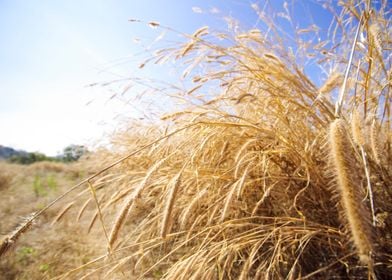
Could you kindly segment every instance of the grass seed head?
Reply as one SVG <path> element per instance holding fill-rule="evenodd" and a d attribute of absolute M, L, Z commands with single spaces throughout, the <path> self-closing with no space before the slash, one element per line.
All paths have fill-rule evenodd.
<path fill-rule="evenodd" d="M 338 191 L 351 236 L 361 262 L 366 265 L 370 266 L 372 262 L 373 247 L 371 233 L 372 231 L 368 221 L 365 217 L 369 215 L 365 211 L 360 194 L 361 182 L 357 174 L 357 170 L 354 166 L 353 161 L 354 155 L 350 137 L 346 128 L 345 121 L 340 118 L 331 123 L 329 139 L 330 142 L 331 156 L 335 173 Z"/>

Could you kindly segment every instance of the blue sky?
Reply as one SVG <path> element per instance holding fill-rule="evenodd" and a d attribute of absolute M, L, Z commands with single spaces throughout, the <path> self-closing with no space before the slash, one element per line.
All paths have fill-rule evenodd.
<path fill-rule="evenodd" d="M 132 17 L 146 21 L 154 20 L 180 31 L 191 33 L 200 27 L 208 25 L 213 29 L 226 29 L 222 16 L 232 16 L 238 19 L 244 27 L 257 28 L 257 16 L 251 8 L 251 4 L 256 3 L 262 8 L 265 1 L 217 0 L 184 1 L 168 0 L 115 0 L 111 1 L 95 0 L 70 1 L 64 0 L 43 0 L 39 1 L 25 0 L 0 0 L 0 144 L 30 151 L 39 151 L 53 156 L 69 144 L 92 144 L 102 139 L 102 135 L 109 132 L 117 126 L 115 119 L 118 114 L 127 114 L 129 109 L 115 102 L 107 102 L 110 93 L 99 88 L 85 87 L 91 83 L 125 78 L 137 71 L 139 47 L 132 41 L 137 36 L 146 41 L 151 41 L 160 33 L 141 24 L 128 22 Z M 297 1 L 294 10 L 304 26 L 314 23 L 326 27 L 330 19 L 320 6 L 313 1 Z M 277 10 L 282 9 L 283 1 L 270 1 Z"/>

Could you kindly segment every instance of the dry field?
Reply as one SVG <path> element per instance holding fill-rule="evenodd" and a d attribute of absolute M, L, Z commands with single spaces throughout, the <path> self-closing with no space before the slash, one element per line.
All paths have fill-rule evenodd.
<path fill-rule="evenodd" d="M 184 88 L 161 86 L 158 82 L 149 98 L 163 95 L 180 108 L 153 121 L 132 121 L 128 128 L 112 137 L 112 150 L 98 153 L 82 166 L 91 172 L 79 178 L 66 179 L 68 192 L 47 209 L 46 203 L 67 189 L 62 187 L 42 198 L 31 190 L 35 175 L 25 176 L 27 168 L 6 166 L 18 176 L 12 176 L 13 187 L 1 187 L 1 231 L 9 231 L 16 218 L 37 210 L 17 230 L 6 235 L 1 246 L 1 270 L 6 279 L 40 278 L 69 279 L 355 279 L 388 279 L 392 273 L 392 205 L 391 60 L 392 38 L 391 17 L 386 0 L 376 9 L 369 6 L 368 1 L 342 1 L 329 30 L 327 40 L 319 42 L 301 40 L 303 34 L 317 33 L 317 28 L 297 31 L 295 51 L 287 47 L 292 42 L 256 4 L 252 6 L 268 30 L 243 30 L 231 21 L 232 31 L 218 32 L 203 27 L 191 34 L 182 34 L 185 42 L 179 46 L 156 51 L 141 67 L 174 60 L 184 72 L 182 76 Z M 316 61 L 326 73 L 322 84 L 316 86 L 305 72 L 306 61 Z M 132 21 L 136 24 L 144 24 L 171 32 L 178 32 L 155 22 Z M 8 178 L 0 177 L 1 185 L 7 185 Z M 63 180 L 70 171 L 59 171 Z M 59 174 L 54 170 L 44 174 Z"/>
<path fill-rule="evenodd" d="M 62 224 L 53 223 L 57 218 L 61 206 L 58 205 L 42 214 L 40 219 L 31 224 L 26 235 L 21 235 L 11 252 L 0 259 L 0 279 L 48 279 L 85 263 L 93 256 L 94 249 L 99 247 L 89 245 L 90 241 L 86 240 L 83 226 L 76 223 L 72 216 L 64 217 Z M 28 166 L 0 162 L 0 232 L 4 238 L 9 233 L 34 215 L 38 211 L 62 193 L 66 191 L 69 186 L 80 180 L 84 176 L 88 174 L 81 165 L 46 162 L 35 163 Z"/>

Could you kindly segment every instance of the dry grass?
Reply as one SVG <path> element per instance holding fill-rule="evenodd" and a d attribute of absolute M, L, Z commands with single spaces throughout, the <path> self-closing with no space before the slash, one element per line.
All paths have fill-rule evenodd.
<path fill-rule="evenodd" d="M 390 82 L 391 78 L 390 62 L 391 34 L 390 15 L 385 6 L 373 12 L 365 2 L 341 2 L 342 8 L 331 25 L 329 41 L 305 43 L 302 39 L 297 41 L 296 55 L 288 48 L 289 40 L 266 14 L 252 6 L 269 29 L 242 31 L 239 27 L 228 33 L 216 32 L 203 28 L 190 35 L 183 34 L 188 40 L 179 48 L 169 48 L 157 52 L 142 65 L 147 68 L 149 63 L 175 59 L 183 70 L 184 88 L 156 85 L 155 99 L 165 94 L 181 103 L 179 111 L 166 113 L 160 121 L 132 123 L 131 129 L 113 137 L 114 149 L 100 158 L 102 169 L 71 189 L 90 182 L 100 207 L 94 210 L 88 188 L 71 197 L 73 208 L 79 204 L 81 220 L 90 219 L 90 229 L 102 232 L 99 243 L 108 246 L 108 252 L 86 264 L 59 276 L 64 279 L 84 277 L 153 279 L 387 279 L 392 273 L 392 188 L 392 151 Z M 304 72 L 301 58 L 313 58 L 320 62 L 320 67 L 330 74 L 318 88 Z M 112 229 L 109 240 L 105 240 L 101 226 Z M 373 225 L 363 217 L 370 216 L 374 204 L 375 220 Z M 176 32 L 152 21 L 151 26 Z M 363 34 L 355 40 L 353 33 Z M 97 220 L 102 209 L 102 221 Z M 374 23 L 384 27 L 376 29 Z M 337 87 L 341 93 L 337 99 Z"/>
<path fill-rule="evenodd" d="M 364 208 L 362 204 L 362 189 L 358 188 L 361 184 L 355 171 L 355 164 L 353 161 L 355 158 L 349 136 L 347 131 L 345 122 L 340 119 L 336 119 L 331 125 L 330 135 L 331 155 L 335 170 L 336 184 L 339 190 L 340 195 L 348 225 L 355 245 L 358 251 L 358 255 L 362 263 L 369 266 L 373 266 L 372 255 L 374 251 L 372 240 L 372 231 L 368 216 L 369 210 Z"/>
<path fill-rule="evenodd" d="M 12 174 L 10 174 L 10 172 L 3 167 L 7 166 L 5 164 L 1 164 L 0 169 L 0 190 L 2 190 L 8 188 L 10 186 L 12 179 Z"/>
<path fill-rule="evenodd" d="M 65 272 L 76 266 L 80 266 L 88 261 L 99 246 L 95 244 L 91 245 L 86 237 L 85 230 L 85 225 L 76 224 L 74 220 L 68 216 L 63 218 L 61 223 L 51 225 L 52 220 L 59 219 L 58 213 L 65 215 L 65 211 L 61 212 L 61 204 L 43 213 L 39 219 L 35 219 L 35 213 L 41 209 L 50 201 L 66 190 L 70 183 L 81 178 L 75 178 L 74 166 L 60 163 L 44 162 L 38 164 L 22 165 L 2 163 L 0 169 L 3 174 L 12 177 L 8 187 L 0 190 L 0 238 L 1 242 L 0 253 L 0 279 L 48 279 Z M 70 217 L 76 213 L 68 209 Z M 78 172 L 82 172 L 80 163 Z"/>

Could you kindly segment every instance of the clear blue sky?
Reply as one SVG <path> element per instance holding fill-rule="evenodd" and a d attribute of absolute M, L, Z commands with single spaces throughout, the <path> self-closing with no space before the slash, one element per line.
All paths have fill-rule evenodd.
<path fill-rule="evenodd" d="M 111 1 L 95 0 L 42 0 L 38 1 L 26 0 L 0 0 L 0 144 L 30 151 L 39 151 L 53 156 L 69 144 L 83 144 L 94 143 L 104 133 L 115 127 L 114 117 L 126 109 L 115 102 L 106 102 L 110 93 L 102 90 L 85 86 L 91 83 L 127 77 L 137 69 L 135 56 L 141 49 L 133 43 L 134 36 L 147 40 L 157 37 L 157 31 L 151 30 L 140 24 L 130 23 L 128 19 L 135 18 L 147 21 L 154 20 L 180 31 L 191 33 L 201 26 L 208 25 L 212 28 L 225 29 L 222 17 L 230 15 L 238 19 L 245 27 L 255 27 L 258 18 L 250 6 L 255 3 L 262 7 L 265 1 L 217 0 L 205 1 L 185 0 L 115 0 Z M 295 12 L 300 19 L 300 23 L 305 26 L 315 23 L 326 27 L 330 19 L 320 6 L 313 1 L 296 1 Z M 283 1 L 272 0 L 273 6 L 278 10 L 283 8 Z M 128 61 L 127 64 L 116 65 L 120 61 Z M 201 8 L 201 14 L 195 7 Z M 311 13 L 315 18 L 308 17 Z"/>

